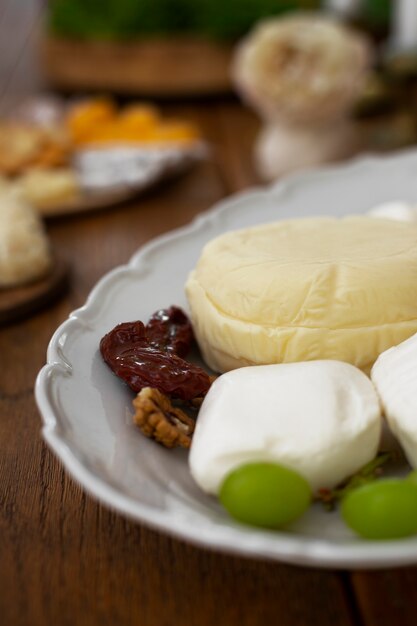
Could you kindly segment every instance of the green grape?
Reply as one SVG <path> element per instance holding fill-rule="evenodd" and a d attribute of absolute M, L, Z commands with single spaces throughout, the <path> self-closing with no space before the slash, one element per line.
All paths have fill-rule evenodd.
<path fill-rule="evenodd" d="M 228 474 L 221 487 L 219 497 L 221 502 L 231 516 L 240 521 L 251 525 L 269 528 L 278 528 L 295 520 L 303 514 L 310 504 L 311 498 L 311 490 L 306 480 L 296 472 L 279 464 L 262 462 L 252 462 L 239 467 Z"/>
<path fill-rule="evenodd" d="M 406 478 L 406 480 L 410 480 L 416 483 L 417 485 L 417 470 L 413 470 Z"/>
<path fill-rule="evenodd" d="M 386 479 L 364 485 L 348 493 L 342 502 L 341 510 L 342 516 L 347 525 L 358 534 L 363 537 L 371 539 L 391 539 L 409 536 L 417 532 L 417 484 L 410 480 L 390 479 Z"/>

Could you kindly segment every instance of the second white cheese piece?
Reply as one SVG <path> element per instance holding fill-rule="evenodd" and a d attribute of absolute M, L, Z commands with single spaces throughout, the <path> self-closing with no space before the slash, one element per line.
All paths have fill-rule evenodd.
<path fill-rule="evenodd" d="M 189 459 L 191 473 L 201 488 L 210 493 L 217 494 L 226 475 L 235 468 L 250 461 L 270 461 L 280 463 L 299 472 L 308 480 L 313 490 L 333 487 L 371 460 L 377 452 L 381 428 L 381 414 L 378 398 L 370 379 L 353 365 L 336 361 L 314 361 L 299 363 L 246 367 L 228 372 L 216 380 L 209 391 L 200 410 Z"/>
<path fill-rule="evenodd" d="M 371 377 L 380 397 L 384 414 L 393 433 L 397 438 L 403 449 L 411 465 L 417 469 L 417 334 L 400 344 L 382 353 L 377 360 L 371 372 Z"/>
<path fill-rule="evenodd" d="M 401 201 L 391 201 L 374 207 L 367 213 L 373 217 L 385 219 L 390 219 L 395 221 L 412 222 L 417 222 L 417 207 Z"/>

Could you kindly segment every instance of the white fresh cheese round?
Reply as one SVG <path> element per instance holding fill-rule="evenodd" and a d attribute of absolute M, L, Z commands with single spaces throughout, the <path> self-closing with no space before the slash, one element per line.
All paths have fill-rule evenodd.
<path fill-rule="evenodd" d="M 402 201 L 391 201 L 377 206 L 371 209 L 368 214 L 373 217 L 398 221 L 409 222 L 417 222 L 417 207 Z"/>
<path fill-rule="evenodd" d="M 190 468 L 192 475 L 201 488 L 210 493 L 217 494 L 226 475 L 235 468 L 250 461 L 268 461 L 281 463 L 299 472 L 308 480 L 313 490 L 332 487 L 356 471 L 374 457 L 377 451 L 381 429 L 381 413 L 377 394 L 369 378 L 358 369 L 347 363 L 329 360 L 286 364 L 245 367 L 228 372 L 214 382 L 201 407 L 189 457 Z"/>
<path fill-rule="evenodd" d="M 382 353 L 377 360 L 371 372 L 371 376 L 381 400 L 384 414 L 393 433 L 399 441 L 411 465 L 417 469 L 417 334 L 400 344 Z"/>

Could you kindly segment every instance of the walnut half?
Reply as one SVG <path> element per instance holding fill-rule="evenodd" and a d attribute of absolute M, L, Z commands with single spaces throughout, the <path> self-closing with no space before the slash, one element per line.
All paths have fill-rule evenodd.
<path fill-rule="evenodd" d="M 189 448 L 191 443 L 191 437 L 194 430 L 195 421 L 179 408 L 173 406 L 169 398 L 157 389 L 149 387 L 144 387 L 137 395 L 133 402 L 135 413 L 133 417 L 133 421 L 141 430 L 145 436 L 152 438 L 168 448 L 172 448 L 178 446 Z"/>

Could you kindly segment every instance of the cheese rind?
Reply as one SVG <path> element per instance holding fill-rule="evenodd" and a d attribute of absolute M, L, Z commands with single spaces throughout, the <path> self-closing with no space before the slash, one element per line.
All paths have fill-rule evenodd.
<path fill-rule="evenodd" d="M 368 217 L 350 217 L 342 219 L 319 217 L 299 220 L 289 220 L 228 233 L 207 244 L 194 271 L 189 276 L 186 289 L 196 336 L 206 361 L 214 370 L 223 372 L 240 366 L 321 359 L 333 359 L 346 361 L 368 371 L 379 354 L 417 332 L 417 227 L 395 221 Z"/>
<path fill-rule="evenodd" d="M 226 475 L 238 466 L 251 461 L 277 462 L 297 471 L 307 479 L 313 490 L 332 487 L 356 471 L 375 456 L 381 433 L 381 414 L 378 398 L 372 383 L 364 373 L 349 364 L 335 361 L 317 361 L 312 362 L 240 368 L 224 374 L 215 381 L 202 404 L 192 442 L 189 462 L 192 475 L 201 488 L 210 493 L 217 494 Z"/>
<path fill-rule="evenodd" d="M 401 445 L 411 465 L 417 469 L 417 335 L 414 335 L 399 345 L 388 350 L 380 355 L 372 368 L 371 377 L 379 395 L 384 413 L 391 430 Z"/>

